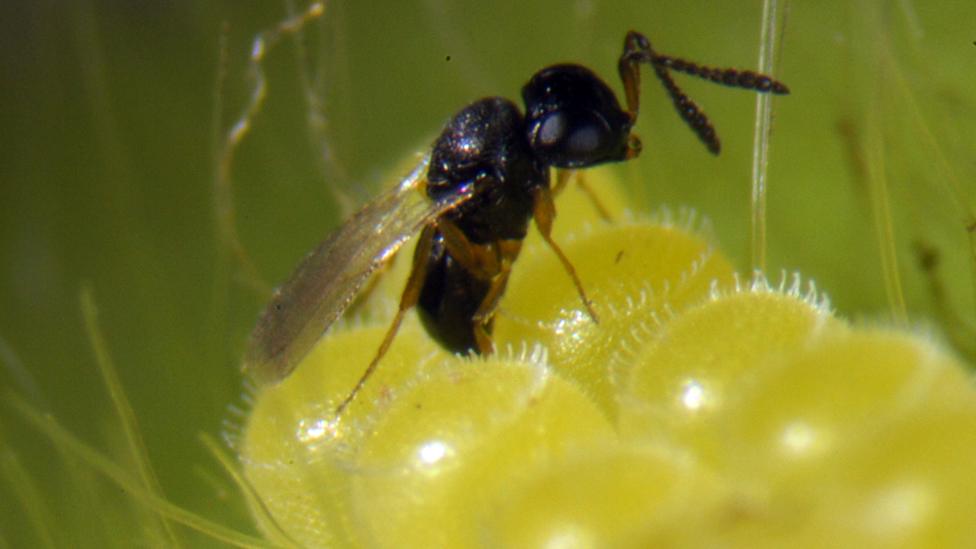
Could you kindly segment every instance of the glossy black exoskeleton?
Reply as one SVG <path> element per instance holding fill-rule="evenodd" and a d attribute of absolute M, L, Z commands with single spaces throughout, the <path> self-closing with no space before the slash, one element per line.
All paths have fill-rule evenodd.
<path fill-rule="evenodd" d="M 445 347 L 454 352 L 490 352 L 490 318 L 479 317 L 479 312 L 492 290 L 492 278 L 501 270 L 495 265 L 475 266 L 475 259 L 463 259 L 463 264 L 450 249 L 461 247 L 466 251 L 491 253 L 498 241 L 520 242 L 526 235 L 536 189 L 549 184 L 549 170 L 534 156 L 524 135 L 524 119 L 517 106 L 504 98 L 486 98 L 469 105 L 453 118 L 434 145 L 427 174 L 427 195 L 435 200 L 458 193 L 461 187 L 470 186 L 473 196 L 440 216 L 431 236 L 431 249 L 427 257 L 417 257 L 415 265 L 424 261 L 425 276 L 417 305 L 421 320 L 430 334 Z M 458 243 L 449 245 L 441 228 L 449 225 Z"/>
<path fill-rule="evenodd" d="M 492 353 L 491 331 L 494 314 L 532 219 L 572 279 L 592 320 L 598 319 L 571 264 L 549 235 L 555 214 L 550 169 L 562 170 L 555 192 L 566 181 L 565 172 L 638 156 L 641 142 L 631 131 L 639 113 L 640 64 L 650 65 L 672 99 L 677 112 L 715 155 L 721 150 L 718 138 L 706 115 L 673 83 L 671 69 L 726 85 L 779 94 L 789 93 L 787 87 L 767 76 L 748 71 L 704 67 L 685 60 L 657 54 L 643 34 L 629 32 L 617 68 L 627 97 L 624 109 L 609 86 L 588 68 L 573 64 L 554 65 L 537 72 L 522 89 L 525 114 L 510 100 L 495 97 L 477 100 L 454 116 L 435 142 L 423 175 L 423 166 L 393 190 L 372 201 L 307 257 L 290 280 L 278 291 L 253 332 L 245 365 L 260 378 L 280 379 L 287 375 L 326 329 L 344 311 L 367 278 L 400 247 L 409 235 L 421 230 L 412 267 L 396 316 L 375 356 L 353 390 L 337 408 L 337 415 L 351 402 L 388 349 L 406 312 L 416 305 L 422 321 L 431 336 L 452 352 Z M 407 199 L 417 189 L 424 189 L 428 200 L 424 205 Z"/>

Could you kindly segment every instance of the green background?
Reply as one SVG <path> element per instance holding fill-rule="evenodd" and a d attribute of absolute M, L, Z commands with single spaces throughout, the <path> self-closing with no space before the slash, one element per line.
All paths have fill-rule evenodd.
<path fill-rule="evenodd" d="M 218 236 L 215 218 L 215 175 L 222 135 L 238 115 L 250 91 L 245 62 L 254 36 L 285 17 L 280 2 L 135 2 L 42 0 L 3 2 L 0 11 L 0 387 L 49 412 L 69 430 L 128 468 L 118 427 L 83 325 L 78 299 L 83 285 L 90 285 L 100 312 L 99 321 L 167 498 L 223 524 L 250 531 L 249 517 L 236 489 L 197 438 L 199 432 L 218 434 L 242 422 L 228 407 L 244 407 L 237 364 L 247 335 L 267 295 L 254 289 Z M 881 245 L 895 250 L 911 325 L 928 327 L 972 354 L 974 309 L 972 259 L 965 228 L 975 207 L 976 7 L 962 2 L 831 2 L 790 2 L 776 72 L 794 93 L 776 101 L 769 181 L 769 273 L 799 270 L 829 295 L 842 315 L 884 323 L 895 316 L 884 286 Z M 320 78 L 328 161 L 310 137 L 293 42 L 287 39 L 267 57 L 269 99 L 235 158 L 233 199 L 241 241 L 265 285 L 278 281 L 343 217 L 332 190 L 337 187 L 360 203 L 389 181 L 390 167 L 427 145 L 453 111 L 485 94 L 517 97 L 522 82 L 546 63 L 577 60 L 595 69 L 619 90 L 615 66 L 626 30 L 647 33 L 659 51 L 719 66 L 753 67 L 758 53 L 761 3 L 700 1 L 426 2 L 335 2 L 306 35 L 311 77 Z M 646 72 L 639 131 L 645 146 L 643 157 L 620 169 L 634 197 L 633 210 L 650 211 L 663 204 L 692 206 L 712 220 L 718 239 L 746 273 L 749 269 L 749 193 L 754 95 L 679 76 L 679 83 L 710 115 L 724 143 L 721 157 L 712 158 L 676 116 L 659 86 Z M 0 408 L 0 442 L 6 459 L 26 468 L 49 519 L 49 535 L 58 546 L 138 545 L 150 539 L 134 501 L 57 453 L 48 441 L 7 406 Z M 0 482 L 0 545 L 32 546 L 43 540 L 25 519 L 24 501 L 10 482 Z M 940 303 L 912 253 L 919 242 L 939 253 Z M 878 238 L 873 215 L 883 202 L 871 187 L 884 176 L 895 239 Z M 180 531 L 194 546 L 206 538 Z"/>

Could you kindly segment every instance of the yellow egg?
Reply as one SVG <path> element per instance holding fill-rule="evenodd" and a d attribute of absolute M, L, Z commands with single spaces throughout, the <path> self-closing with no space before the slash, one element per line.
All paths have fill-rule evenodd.
<path fill-rule="evenodd" d="M 475 523 L 497 498 L 495 493 L 582 444 L 603 445 L 614 443 L 616 435 L 601 413 L 574 386 L 554 375 L 543 360 L 545 355 L 537 349 L 533 358 L 452 359 L 407 386 L 385 414 L 370 427 L 370 438 L 360 447 L 345 473 L 351 488 L 349 496 L 361 528 L 370 535 L 368 544 L 379 547 L 470 547 L 477 542 Z"/>
<path fill-rule="evenodd" d="M 636 446 L 617 445 L 608 447 L 593 447 L 551 465 L 513 488 L 508 498 L 497 506 L 480 527 L 484 547 L 495 547 L 640 548 L 673 546 L 700 527 L 727 497 L 727 491 L 719 479 L 694 464 L 694 459 L 673 448 L 658 446 Z"/>
<path fill-rule="evenodd" d="M 624 435 L 641 438 L 677 440 L 693 446 L 702 460 L 717 461 L 725 450 L 722 440 L 723 433 L 717 426 L 748 390 L 757 377 L 784 354 L 807 345 L 824 331 L 843 329 L 843 323 L 832 317 L 826 307 L 812 295 L 804 298 L 796 293 L 777 292 L 760 283 L 736 292 L 722 295 L 678 315 L 663 325 L 633 361 L 633 370 L 621 404 L 621 429 Z"/>
<path fill-rule="evenodd" d="M 589 317 L 571 280 L 549 250 L 537 248 L 527 252 L 514 273 L 495 325 L 496 344 L 537 341 L 549 348 L 552 365 L 562 375 L 573 380 L 614 419 L 617 411 L 617 395 L 625 381 L 630 357 L 656 328 L 660 319 L 706 298 L 713 285 L 731 286 L 733 268 L 722 255 L 714 250 L 706 239 L 677 228 L 646 221 L 621 222 L 610 225 L 602 225 L 564 243 L 563 250 L 575 265 L 581 281 L 598 315 L 598 323 Z"/>
<path fill-rule="evenodd" d="M 310 547 L 350 544 L 359 539 L 359 533 L 349 526 L 350 516 L 348 496 L 349 482 L 347 474 L 349 455 L 369 433 L 365 427 L 388 407 L 407 380 L 419 375 L 434 362 L 448 356 L 429 340 L 415 321 L 406 325 L 374 376 L 337 422 L 335 408 L 347 396 L 375 352 L 386 327 L 378 326 L 339 329 L 322 340 L 291 376 L 276 386 L 266 388 L 256 396 L 239 450 L 246 477 L 260 495 L 266 510 L 291 537 Z M 278 530 L 259 509 L 255 511 L 262 529 L 271 540 L 278 538 Z"/>

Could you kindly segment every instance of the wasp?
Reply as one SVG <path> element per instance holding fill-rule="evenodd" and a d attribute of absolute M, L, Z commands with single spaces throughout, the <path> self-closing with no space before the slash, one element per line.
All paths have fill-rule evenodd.
<path fill-rule="evenodd" d="M 766 75 L 746 70 L 708 67 L 656 52 L 645 35 L 632 31 L 627 34 L 617 66 L 625 93 L 626 108 L 622 108 L 612 89 L 591 70 L 578 64 L 557 64 L 538 71 L 522 88 L 524 114 L 514 102 L 497 96 L 481 99 L 461 109 L 447 124 L 421 163 L 402 181 L 364 206 L 304 258 L 290 278 L 276 291 L 251 334 L 244 360 L 244 369 L 260 382 L 271 383 L 285 379 L 329 328 L 351 304 L 368 279 L 412 237 L 419 234 L 409 276 L 392 323 L 373 358 L 356 385 L 336 409 L 337 417 L 351 402 L 387 352 L 406 313 L 415 307 L 428 333 L 445 348 L 456 353 L 492 353 L 492 321 L 532 219 L 574 283 L 581 300 L 593 321 L 599 319 L 571 264 L 550 235 L 555 212 L 553 197 L 566 182 L 569 171 L 638 157 L 642 142 L 632 131 L 639 113 L 641 65 L 649 65 L 669 95 L 677 112 L 713 155 L 720 152 L 720 141 L 707 115 L 673 82 L 672 70 L 722 84 L 767 93 L 788 94 L 788 87 Z M 550 177 L 554 167 L 558 173 L 554 186 Z"/>

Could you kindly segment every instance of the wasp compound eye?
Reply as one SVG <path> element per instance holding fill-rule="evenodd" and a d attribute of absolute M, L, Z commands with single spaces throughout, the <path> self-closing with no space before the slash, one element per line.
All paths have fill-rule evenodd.
<path fill-rule="evenodd" d="M 606 120 L 601 117 L 599 113 L 554 111 L 533 122 L 529 127 L 529 139 L 532 147 L 548 164 L 563 168 L 581 168 L 612 159 L 623 159 L 616 151 L 614 135 Z"/>
<path fill-rule="evenodd" d="M 526 127 L 529 143 L 537 156 L 547 164 L 561 168 L 580 168 L 611 161 L 620 161 L 627 158 L 627 145 L 632 123 L 631 115 L 622 110 L 615 96 L 606 84 L 590 70 L 578 65 L 556 65 L 539 71 L 523 88 L 522 94 L 526 107 Z"/>

